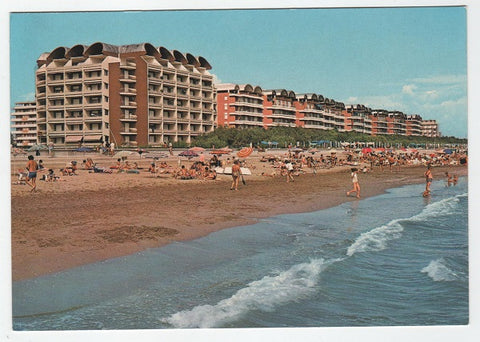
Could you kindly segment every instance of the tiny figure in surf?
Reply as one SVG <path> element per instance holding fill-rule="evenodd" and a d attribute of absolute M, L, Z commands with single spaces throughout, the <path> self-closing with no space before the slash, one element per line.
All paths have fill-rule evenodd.
<path fill-rule="evenodd" d="M 423 191 L 423 196 L 425 197 L 430 195 L 431 192 L 430 187 L 433 180 L 433 177 L 431 169 L 431 164 L 429 164 L 427 165 L 427 169 L 424 174 L 424 175 L 426 178 L 426 187 L 424 193 Z"/>

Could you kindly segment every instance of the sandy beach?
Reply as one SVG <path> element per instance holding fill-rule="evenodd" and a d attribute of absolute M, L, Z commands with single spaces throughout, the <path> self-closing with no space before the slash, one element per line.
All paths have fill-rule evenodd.
<path fill-rule="evenodd" d="M 321 169 L 315 175 L 310 171 L 295 178 L 295 182 L 287 183 L 284 177 L 265 177 L 260 173 L 272 171 L 270 165 L 259 161 L 260 156 L 256 154 L 248 159 L 253 174 L 245 177 L 246 185 L 240 185 L 239 191 L 230 191 L 231 175 L 221 175 L 215 180 L 177 180 L 168 175 L 153 177 L 146 169 L 151 161 L 147 159 L 135 159 L 142 168 L 139 174 L 117 173 L 112 174 L 90 173 L 86 170 L 78 170 L 78 175 L 62 177 L 62 181 L 52 182 L 37 181 L 39 191 L 31 194 L 29 186 L 15 184 L 11 186 L 12 210 L 12 275 L 14 281 L 31 278 L 110 258 L 123 256 L 154 247 L 162 246 L 171 242 L 194 239 L 225 228 L 253 223 L 259 219 L 279 214 L 305 212 L 323 209 L 349 201 L 356 201 L 356 197 L 346 197 L 346 191 L 351 189 L 350 166 L 341 166 L 329 169 Z M 359 175 L 363 198 L 383 193 L 386 189 L 408 184 L 424 182 L 424 166 L 407 166 L 393 172 L 376 168 L 371 172 Z M 447 170 L 460 176 L 467 176 L 467 166 L 452 166 L 433 168 L 434 181 L 444 181 L 444 174 Z M 56 172 L 68 161 L 74 159 L 81 162 L 84 156 L 42 158 L 46 168 L 54 168 Z M 15 156 L 11 164 L 13 184 L 17 179 L 16 170 L 25 166 L 26 156 Z M 112 165 L 115 159 L 111 157 L 92 156 L 102 166 Z M 176 167 L 178 159 L 172 158 L 167 161 Z M 188 166 L 191 162 L 185 160 L 181 162 Z"/>

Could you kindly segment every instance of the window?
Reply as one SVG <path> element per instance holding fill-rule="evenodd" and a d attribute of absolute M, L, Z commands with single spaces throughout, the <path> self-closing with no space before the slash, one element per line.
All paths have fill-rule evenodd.
<path fill-rule="evenodd" d="M 108 76 L 108 70 L 104 69 L 104 75 L 107 76 Z"/>

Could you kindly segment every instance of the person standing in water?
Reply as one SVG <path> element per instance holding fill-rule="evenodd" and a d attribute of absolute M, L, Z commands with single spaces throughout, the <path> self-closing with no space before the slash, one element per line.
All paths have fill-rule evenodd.
<path fill-rule="evenodd" d="M 351 171 L 351 176 L 353 185 L 353 189 L 347 192 L 347 196 L 351 195 L 349 194 L 355 191 L 357 199 L 358 198 L 360 198 L 360 186 L 358 180 L 357 174 L 358 170 L 357 168 L 352 168 Z"/>
<path fill-rule="evenodd" d="M 428 196 L 430 194 L 431 190 L 430 191 L 430 186 L 433 180 L 433 177 L 431 169 L 431 164 L 429 164 L 427 165 L 427 169 L 424 174 L 424 175 L 426 178 L 426 186 L 425 190 L 423 194 L 424 196 Z"/>

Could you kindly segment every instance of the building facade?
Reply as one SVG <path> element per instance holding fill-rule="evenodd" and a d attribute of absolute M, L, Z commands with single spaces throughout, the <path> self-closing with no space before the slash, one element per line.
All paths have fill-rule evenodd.
<path fill-rule="evenodd" d="M 53 143 L 57 145 L 97 145 L 104 142 L 111 142 L 119 146 L 159 146 L 171 142 L 183 141 L 188 143 L 194 136 L 214 131 L 216 120 L 214 104 L 215 95 L 213 77 L 208 71 L 212 68 L 205 58 L 182 53 L 176 50 L 170 51 L 163 47 L 156 47 L 148 43 L 117 46 L 98 42 L 89 46 L 77 45 L 70 48 L 59 47 L 48 53 L 42 54 L 37 62 L 36 79 L 36 98 L 38 133 L 39 143 Z"/>
<path fill-rule="evenodd" d="M 425 120 L 421 122 L 422 130 L 422 134 L 423 136 L 432 137 L 439 137 L 440 135 L 439 128 L 437 123 L 436 120 Z"/>
<path fill-rule="evenodd" d="M 345 104 L 315 93 L 297 94 L 293 91 L 284 89 L 264 90 L 259 86 L 230 84 L 217 84 L 216 88 L 217 98 L 218 126 L 237 128 L 262 127 L 266 129 L 277 126 L 286 127 L 302 127 L 310 129 L 328 130 L 334 129 L 340 132 L 355 132 L 370 135 L 393 135 L 420 136 L 426 133 L 431 134 L 431 130 L 422 130 L 423 122 L 421 115 L 407 115 L 399 111 L 390 111 L 383 109 L 372 109 L 361 104 Z"/>
<path fill-rule="evenodd" d="M 28 102 L 21 102 L 15 103 L 14 110 L 11 114 L 11 124 L 12 132 L 14 136 L 17 146 L 22 147 L 28 147 L 34 145 L 37 141 L 37 127 L 36 104 L 33 100 Z"/>

